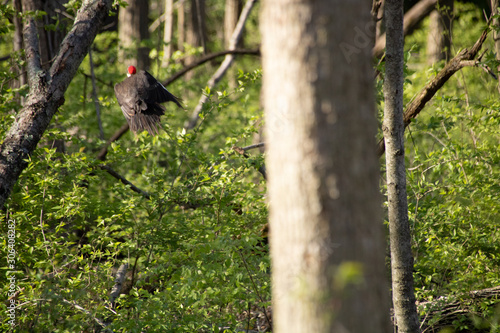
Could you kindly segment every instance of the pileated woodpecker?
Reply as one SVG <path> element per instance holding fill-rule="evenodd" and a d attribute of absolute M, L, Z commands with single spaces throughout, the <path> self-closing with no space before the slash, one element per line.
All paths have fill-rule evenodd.
<path fill-rule="evenodd" d="M 161 127 L 160 118 L 165 112 L 165 107 L 159 103 L 162 103 L 170 101 L 175 103 L 182 108 L 182 106 L 176 97 L 169 92 L 165 87 L 150 74 L 143 70 L 137 72 L 135 66 L 129 66 L 127 76 L 129 77 L 120 83 L 116 84 L 114 88 L 116 97 L 131 130 L 135 133 L 146 130 L 152 135 L 158 134 L 158 128 Z"/>

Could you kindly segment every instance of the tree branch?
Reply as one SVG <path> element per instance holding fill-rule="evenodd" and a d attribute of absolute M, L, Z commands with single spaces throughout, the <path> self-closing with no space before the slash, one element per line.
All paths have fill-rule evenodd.
<path fill-rule="evenodd" d="M 112 176 L 121 181 L 124 185 L 128 186 L 135 192 L 140 194 L 144 197 L 149 200 L 150 199 L 150 195 L 145 191 L 139 188 L 122 176 L 112 169 L 110 166 L 106 165 L 100 165 L 99 167 L 103 170 L 107 172 Z"/>
<path fill-rule="evenodd" d="M 437 332 L 446 327 L 453 326 L 454 321 L 458 320 L 462 317 L 470 318 L 472 314 L 481 316 L 481 314 L 476 313 L 473 309 L 474 304 L 488 304 L 488 308 L 494 308 L 498 306 L 498 299 L 500 295 L 500 286 L 496 287 L 472 291 L 465 293 L 461 295 L 440 297 L 433 301 L 417 302 L 420 312 L 424 311 L 425 315 L 421 323 L 421 332 Z"/>
<path fill-rule="evenodd" d="M 260 50 L 258 49 L 251 50 L 243 49 L 236 49 L 232 50 L 231 49 L 208 54 L 195 61 L 173 75 L 165 81 L 164 81 L 163 85 L 166 86 L 170 84 L 184 75 L 188 72 L 201 65 L 211 60 L 221 56 L 242 54 L 245 55 L 253 55 L 260 56 Z"/>
<path fill-rule="evenodd" d="M 0 149 L 0 208 L 3 208 L 11 192 L 12 188 L 27 165 L 27 161 L 32 154 L 55 113 L 64 102 L 64 94 L 86 54 L 111 6 L 113 0 L 85 0 L 82 5 L 75 20 L 73 27 L 62 42 L 59 53 L 50 69 L 50 75 L 40 70 L 40 59 L 37 54 L 36 45 L 39 41 L 36 37 L 34 21 L 29 19 L 25 28 L 25 37 L 28 61 L 28 72 L 30 87 L 30 93 L 26 103 L 7 132 Z"/>
<path fill-rule="evenodd" d="M 120 266 L 116 273 L 115 283 L 113 287 L 112 288 L 110 295 L 110 302 L 111 302 L 113 307 L 114 307 L 114 303 L 116 299 L 120 294 L 122 289 L 123 283 L 125 279 L 128 267 L 128 263 L 125 263 Z"/>
<path fill-rule="evenodd" d="M 488 26 L 482 33 L 481 35 L 474 45 L 469 49 L 465 49 L 460 52 L 452 59 L 445 66 L 420 92 L 413 101 L 408 104 L 404 113 L 404 124 L 406 128 L 415 117 L 419 114 L 426 104 L 448 80 L 454 73 L 467 66 L 476 65 L 477 61 L 470 61 L 474 59 L 481 48 L 490 30 Z M 377 153 L 379 157 L 383 155 L 385 151 L 385 146 L 383 139 L 378 142 Z"/>

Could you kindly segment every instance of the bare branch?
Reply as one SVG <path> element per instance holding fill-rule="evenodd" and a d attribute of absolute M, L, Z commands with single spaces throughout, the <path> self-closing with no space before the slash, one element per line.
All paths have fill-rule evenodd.
<path fill-rule="evenodd" d="M 112 176 L 121 181 L 124 185 L 128 186 L 135 192 L 140 194 L 147 199 L 150 199 L 150 195 L 145 191 L 144 191 L 136 186 L 124 177 L 119 174 L 110 167 L 107 165 L 100 165 L 99 167 L 110 174 Z"/>
<path fill-rule="evenodd" d="M 232 50 L 226 50 L 209 54 L 206 55 L 195 61 L 173 75 L 165 81 L 163 83 L 164 87 L 170 84 L 184 75 L 188 72 L 201 65 L 213 59 L 221 56 L 242 54 L 249 55 L 255 55 L 260 56 L 260 50 L 258 49 L 253 50 L 239 49 Z"/>
<path fill-rule="evenodd" d="M 481 48 L 489 32 L 489 27 L 487 27 L 473 46 L 469 49 L 465 49 L 460 52 L 452 59 L 445 66 L 420 92 L 414 99 L 413 101 L 408 104 L 404 113 L 404 124 L 406 128 L 415 117 L 419 114 L 426 104 L 448 80 L 454 73 L 467 66 L 476 65 L 477 61 L 472 61 L 476 56 Z M 384 140 L 379 140 L 377 151 L 378 156 L 382 156 L 385 151 L 385 147 Z"/>
<path fill-rule="evenodd" d="M 94 69 L 94 63 L 93 63 L 91 47 L 90 47 L 88 52 L 89 58 L 90 67 L 91 75 L 91 80 L 93 88 L 93 96 L 95 107 L 98 124 L 99 128 L 100 138 L 102 140 L 104 140 L 104 133 L 100 114 L 100 107 L 98 97 L 96 81 Z"/>
<path fill-rule="evenodd" d="M 77 304 L 76 302 L 67 300 L 63 298 L 62 301 L 65 303 L 70 305 L 76 309 L 80 311 L 93 318 L 98 324 L 104 328 L 107 326 L 103 321 L 96 317 L 89 311 Z"/>

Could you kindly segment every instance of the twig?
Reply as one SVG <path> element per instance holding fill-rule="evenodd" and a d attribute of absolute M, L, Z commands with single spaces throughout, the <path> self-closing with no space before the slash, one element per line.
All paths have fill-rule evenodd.
<path fill-rule="evenodd" d="M 91 317 L 100 325 L 104 328 L 107 326 L 103 321 L 96 317 L 89 311 L 77 304 L 73 300 L 73 302 L 63 298 L 62 301 L 72 306 L 76 309 L 82 312 Z"/>
<path fill-rule="evenodd" d="M 239 19 L 231 37 L 229 45 L 229 50 L 234 50 L 241 37 L 245 23 L 248 18 L 251 11 L 256 1 L 257 0 L 248 0 L 243 9 Z M 234 59 L 234 54 L 227 54 L 223 62 L 215 73 L 211 77 L 207 84 L 208 88 L 212 89 L 222 78 L 232 63 Z M 185 125 L 186 130 L 193 129 L 196 125 L 198 121 L 200 113 L 204 104 L 208 101 L 208 96 L 203 93 L 200 99 L 192 114 L 191 118 Z"/>
<path fill-rule="evenodd" d="M 262 304 L 263 302 L 264 304 L 264 302 L 260 294 L 252 277 L 252 275 L 247 264 L 245 259 L 239 248 L 238 251 L 238 252 L 241 258 L 253 286 L 254 290 L 258 297 Z M 270 328 L 271 326 L 272 328 L 271 322 L 268 316 L 267 315 L 266 308 L 262 305 L 262 307 L 263 313 Z"/>
<path fill-rule="evenodd" d="M 100 107 L 98 98 L 97 93 L 96 79 L 95 78 L 94 66 L 92 58 L 92 54 L 91 47 L 90 47 L 88 52 L 89 58 L 90 67 L 91 75 L 91 80 L 93 88 L 93 96 L 96 112 L 99 129 L 100 135 L 100 139 L 104 141 L 104 135 L 102 123 L 100 113 Z"/>
<path fill-rule="evenodd" d="M 119 180 L 125 185 L 130 186 L 131 190 L 142 195 L 145 199 L 150 199 L 150 195 L 145 191 L 137 187 L 132 183 L 112 169 L 112 168 L 107 165 L 100 165 L 99 167 L 107 172 L 112 176 Z"/>
<path fill-rule="evenodd" d="M 97 156 L 97 159 L 103 161 L 106 159 L 107 151 L 108 153 L 108 148 L 111 144 L 112 142 L 116 141 L 122 136 L 129 130 L 129 126 L 126 122 L 120 129 L 113 134 L 113 135 L 106 143 L 101 149 Z"/>
<path fill-rule="evenodd" d="M 253 145 L 241 148 L 233 145 L 232 149 L 237 153 L 245 157 L 245 158 L 249 158 L 250 156 L 245 152 L 248 150 L 256 148 L 263 147 L 265 143 L 261 143 Z M 261 165 L 257 167 L 260 174 L 263 176 L 264 180 L 267 180 L 267 175 L 266 168 L 264 164 Z M 255 166 L 257 166 L 255 162 L 251 163 Z"/>

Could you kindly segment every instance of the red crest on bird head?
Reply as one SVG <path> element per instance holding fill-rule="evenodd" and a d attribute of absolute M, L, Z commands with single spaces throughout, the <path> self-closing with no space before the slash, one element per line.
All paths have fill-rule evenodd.
<path fill-rule="evenodd" d="M 135 74 L 136 74 L 136 70 L 135 66 L 129 66 L 128 69 L 128 76 Z"/>

